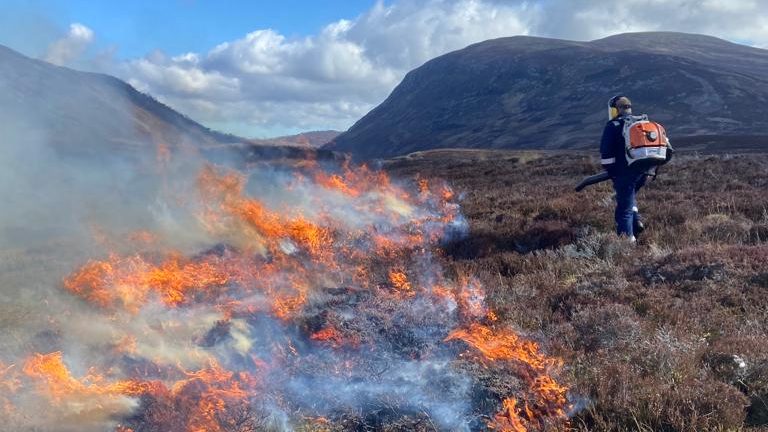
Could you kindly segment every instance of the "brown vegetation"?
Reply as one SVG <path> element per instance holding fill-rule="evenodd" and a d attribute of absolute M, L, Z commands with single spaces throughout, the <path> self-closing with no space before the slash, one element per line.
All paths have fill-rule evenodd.
<path fill-rule="evenodd" d="M 637 430 L 658 431 L 765 430 L 768 423 L 768 229 L 768 155 L 717 156 L 681 155 L 641 192 L 638 200 L 648 228 L 636 246 L 613 236 L 611 185 L 605 183 L 577 194 L 572 188 L 582 177 L 599 171 L 595 156 L 554 153 L 477 151 L 437 151 L 410 155 L 387 163 L 387 170 L 403 177 L 437 177 L 447 179 L 462 196 L 462 208 L 470 223 L 470 236 L 446 246 L 448 268 L 457 275 L 475 274 L 488 289 L 490 306 L 509 324 L 542 343 L 547 351 L 564 359 L 574 407 L 573 427 L 577 430 Z"/>

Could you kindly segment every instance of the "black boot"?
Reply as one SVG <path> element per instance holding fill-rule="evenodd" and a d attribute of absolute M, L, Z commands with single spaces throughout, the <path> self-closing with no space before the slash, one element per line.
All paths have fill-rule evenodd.
<path fill-rule="evenodd" d="M 644 225 L 637 215 L 633 218 L 633 234 L 637 237 L 645 230 L 645 226 Z"/>

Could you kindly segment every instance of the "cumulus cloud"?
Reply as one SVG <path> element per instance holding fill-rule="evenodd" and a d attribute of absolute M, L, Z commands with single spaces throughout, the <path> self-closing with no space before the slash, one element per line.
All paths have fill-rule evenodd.
<path fill-rule="evenodd" d="M 537 34 L 572 39 L 589 40 L 625 32 L 650 31 L 675 31 L 706 34 L 763 47 L 768 47 L 768 10 L 763 0 L 625 0 L 618 2 L 597 2 L 593 0 L 561 0 L 546 3 L 546 7 L 542 8 L 539 17 L 532 30 Z"/>
<path fill-rule="evenodd" d="M 488 39 L 516 35 L 530 35 L 580 40 L 590 40 L 624 32 L 666 30 L 709 34 L 734 41 L 768 47 L 768 13 L 761 0 L 627 0 L 619 2 L 587 0 L 396 0 L 391 2 L 378 1 L 362 15 L 330 23 L 315 34 L 305 37 L 288 37 L 273 29 L 257 29 L 235 40 L 225 41 L 207 51 L 172 56 L 159 51 L 100 69 L 116 75 L 208 126 L 246 136 L 263 137 L 311 129 L 345 129 L 384 99 L 408 71 L 439 55 Z M 93 39 L 92 31 L 74 23 L 69 35 L 51 46 L 49 59 L 60 64 L 70 61 Z"/>
<path fill-rule="evenodd" d="M 83 54 L 86 49 L 92 42 L 94 38 L 94 34 L 91 29 L 79 23 L 74 23 L 70 25 L 68 33 L 62 38 L 52 43 L 49 47 L 46 55 L 45 60 L 54 64 L 61 65 L 65 65 L 69 64 Z"/>
<path fill-rule="evenodd" d="M 485 39 L 528 33 L 528 18 L 534 11 L 525 3 L 491 3 L 478 0 L 403 0 L 392 4 L 378 3 L 361 16 L 330 23 L 315 35 L 301 38 L 289 38 L 272 29 L 256 30 L 239 39 L 222 43 L 205 53 L 190 53 L 170 58 L 158 52 L 123 64 L 118 73 L 141 90 L 149 92 L 192 117 L 212 126 L 251 136 L 265 136 L 288 131 L 318 128 L 345 129 L 374 106 L 382 101 L 409 70 L 436 56 Z"/>

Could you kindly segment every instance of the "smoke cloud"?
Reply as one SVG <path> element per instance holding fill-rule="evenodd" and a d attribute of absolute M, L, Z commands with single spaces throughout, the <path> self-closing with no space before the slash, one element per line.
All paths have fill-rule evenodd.
<path fill-rule="evenodd" d="M 69 30 L 66 36 L 52 43 L 49 47 L 44 59 L 51 63 L 61 66 L 68 65 L 81 56 L 94 40 L 94 34 L 91 29 L 79 23 L 74 23 L 70 25 Z"/>
<path fill-rule="evenodd" d="M 468 430 L 489 417 L 504 398 L 522 397 L 533 414 L 521 420 L 513 409 L 498 416 L 540 427 L 565 421 L 566 388 L 550 381 L 559 364 L 505 328 L 492 328 L 494 316 L 484 305 L 483 289 L 471 276 L 449 279 L 441 265 L 438 244 L 467 231 L 453 190 L 440 180 L 392 180 L 386 173 L 342 163 L 309 160 L 241 162 L 231 155 L 212 165 L 192 148 L 170 148 L 150 142 L 130 155 L 104 147 L 104 153 L 73 154 L 61 151 L 51 132 L 17 113 L 0 156 L 0 199 L 9 205 L 0 218 L 0 410 L 5 420 L 0 431 L 209 431 L 292 430 L 326 422 L 342 424 L 429 422 L 442 430 Z M 504 389 L 482 391 L 482 373 L 496 373 Z"/>

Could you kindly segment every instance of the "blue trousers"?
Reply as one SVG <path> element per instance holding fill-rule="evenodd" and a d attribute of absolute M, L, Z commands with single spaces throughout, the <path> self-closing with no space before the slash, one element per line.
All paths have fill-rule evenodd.
<path fill-rule="evenodd" d="M 630 237 L 634 237 L 633 226 L 637 224 L 640 218 L 637 206 L 636 195 L 637 191 L 645 184 L 646 176 L 645 172 L 637 172 L 633 170 L 629 170 L 613 177 L 613 184 L 616 195 L 616 206 L 615 213 L 616 231 L 618 235 L 624 235 Z"/>

